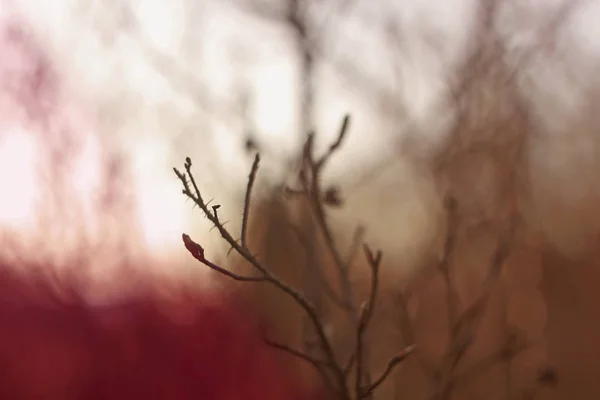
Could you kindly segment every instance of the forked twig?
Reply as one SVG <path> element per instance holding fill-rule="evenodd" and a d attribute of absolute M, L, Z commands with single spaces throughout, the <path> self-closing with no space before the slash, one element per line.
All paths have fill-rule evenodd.
<path fill-rule="evenodd" d="M 501 236 L 494 252 L 488 273 L 482 285 L 481 291 L 478 299 L 463 312 L 458 318 L 451 330 L 451 337 L 450 346 L 442 362 L 440 374 L 437 378 L 439 385 L 432 398 L 444 400 L 450 398 L 452 392 L 454 388 L 452 377 L 455 369 L 466 354 L 473 344 L 482 321 L 492 292 L 493 286 L 496 282 L 509 255 L 518 221 L 517 216 L 511 219 L 507 232 Z"/>
<path fill-rule="evenodd" d="M 272 272 L 265 268 L 249 250 L 237 242 L 223 225 L 215 213 L 208 208 L 201 194 L 191 170 L 192 164 L 191 160 L 188 156 L 185 163 L 185 173 L 180 172 L 177 168 L 173 169 L 183 186 L 182 193 L 193 200 L 218 230 L 223 238 L 245 259 L 261 274 L 260 280 L 272 284 L 299 304 L 304 310 L 310 319 L 315 329 L 328 362 L 332 365 L 332 369 L 338 386 L 344 386 L 345 380 L 344 369 L 337 364 L 334 350 L 326 335 L 324 327 L 318 316 L 315 306 L 302 294 L 287 284 Z M 195 258 L 212 269 L 234 279 L 241 277 L 215 265 L 204 258 L 204 250 L 200 245 L 192 241 L 186 234 L 183 242 Z M 255 279 L 241 279 L 247 281 L 255 281 Z M 253 189 L 249 184 L 248 190 Z"/>
<path fill-rule="evenodd" d="M 366 388 L 362 389 L 360 393 L 360 398 L 364 398 L 369 396 L 384 382 L 394 369 L 394 368 L 401 363 L 410 355 L 415 351 L 416 347 L 415 345 L 410 345 L 401 352 L 390 359 L 387 364 L 386 367 L 379 377 L 375 379 L 371 385 Z"/>
<path fill-rule="evenodd" d="M 371 270 L 371 291 L 359 314 L 357 310 L 349 276 L 349 266 L 353 258 L 353 249 L 361 241 L 364 229 L 359 228 L 356 232 L 348 261 L 343 260 L 334 240 L 332 231 L 327 220 L 320 182 L 320 172 L 335 151 L 341 147 L 349 125 L 349 117 L 345 117 L 337 138 L 322 157 L 315 161 L 312 155 L 313 136 L 310 135 L 305 147 L 305 163 L 301 176 L 304 187 L 302 192 L 309 200 L 319 228 L 324 236 L 326 244 L 338 269 L 342 290 L 342 302 L 351 314 L 356 325 L 356 345 L 353 355 L 345 367 L 338 362 L 333 346 L 325 332 L 324 324 L 320 319 L 315 305 L 300 292 L 290 286 L 261 264 L 251 252 L 247 244 L 248 225 L 252 190 L 258 172 L 260 157 L 256 155 L 249 174 L 244 203 L 241 237 L 239 242 L 233 238 L 220 219 L 218 213 L 219 205 L 210 208 L 203 198 L 191 170 L 192 164 L 190 159 L 186 157 L 184 173 L 174 168 L 175 173 L 183 185 L 183 194 L 189 198 L 199 207 L 229 245 L 256 269 L 260 276 L 242 276 L 219 266 L 205 258 L 203 247 L 194 241 L 186 234 L 182 235 L 184 245 L 193 257 L 215 271 L 234 280 L 249 282 L 265 282 L 278 288 L 295 301 L 302 307 L 316 331 L 320 347 L 324 354 L 324 361 L 283 344 L 266 339 L 266 344 L 308 362 L 322 375 L 324 380 L 337 391 L 342 400 L 350 400 L 352 397 L 362 399 L 371 397 L 373 392 L 387 377 L 397 365 L 413 352 L 414 346 L 407 347 L 403 352 L 391 358 L 384 372 L 372 383 L 364 368 L 366 362 L 365 333 L 372 318 L 379 284 L 379 272 L 382 256 L 380 251 L 374 254 L 365 244 L 363 250 Z M 356 364 L 357 376 L 354 385 L 348 383 L 348 369 L 352 368 L 352 364 Z M 300 234 L 299 239 L 304 240 Z"/>

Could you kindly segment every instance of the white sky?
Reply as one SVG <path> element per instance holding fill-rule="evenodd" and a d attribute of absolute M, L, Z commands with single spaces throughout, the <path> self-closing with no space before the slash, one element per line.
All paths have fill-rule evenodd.
<path fill-rule="evenodd" d="M 299 129 L 299 59 L 293 34 L 283 24 L 240 11 L 233 0 L 19 0 L 3 0 L 5 19 L 12 9 L 26 22 L 23 26 L 45 50 L 64 81 L 68 93 L 76 94 L 78 105 L 96 113 L 95 128 L 105 140 L 131 156 L 139 187 L 135 188 L 147 238 L 153 246 L 178 246 L 178 231 L 187 229 L 204 236 L 209 224 L 197 217 L 189 228 L 189 205 L 183 205 L 170 166 L 181 165 L 185 156 L 192 157 L 208 197 L 217 197 L 231 217 L 233 229 L 252 157 L 244 152 L 246 121 L 238 113 L 243 92 L 250 93 L 254 137 L 263 155 L 262 188 L 279 183 L 287 176 L 290 161 L 300 153 L 303 137 Z M 346 145 L 333 161 L 325 179 L 339 183 L 355 196 L 346 209 L 335 215 L 341 231 L 349 231 L 355 223 L 376 218 L 383 221 L 371 229 L 372 238 L 384 248 L 397 248 L 400 255 L 432 237 L 437 201 L 430 178 L 409 159 L 397 156 L 407 138 L 422 144 L 419 151 L 432 151 L 447 134 L 454 114 L 447 106 L 448 83 L 472 49 L 480 0 L 333 0 L 316 2 L 311 12 L 318 27 L 321 58 L 315 64 L 315 122 L 318 148 L 323 150 L 333 137 L 344 113 L 350 112 L 354 120 Z M 571 163 L 583 157 L 596 159 L 590 148 L 596 146 L 595 124 L 580 125 L 598 112 L 600 44 L 600 0 L 587 0 L 569 17 L 551 46 L 545 46 L 519 76 L 521 95 L 536 113 L 541 132 L 569 139 L 569 143 L 593 143 L 567 152 L 553 142 L 533 161 L 565 180 L 580 172 Z M 570 0 L 503 0 L 494 24 L 507 51 L 506 63 L 513 63 L 521 54 L 547 38 L 546 25 Z M 20 191 L 17 199 L 4 195 L 0 215 L 10 208 L 13 219 L 28 203 L 31 189 Z M 30 154 L 33 148 L 27 140 L 11 138 L 1 142 L 0 152 Z M 357 187 L 369 172 L 391 158 L 399 160 L 384 174 Z M 0 177 L 2 187 L 11 185 L 9 178 Z M 398 232 L 391 242 L 387 233 L 391 228 Z M 587 180 L 573 189 L 590 188 Z M 255 2 L 248 0 L 243 3 L 268 5 L 269 1 Z M 0 165 L 13 164 L 7 157 Z M 28 159 L 18 156 L 19 164 Z"/>

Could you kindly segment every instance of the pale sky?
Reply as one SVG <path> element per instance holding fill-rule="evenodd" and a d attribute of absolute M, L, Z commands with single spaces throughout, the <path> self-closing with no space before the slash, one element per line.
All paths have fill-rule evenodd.
<path fill-rule="evenodd" d="M 259 193 L 289 177 L 289 166 L 302 149 L 303 137 L 300 127 L 300 53 L 292 30 L 275 18 L 247 12 L 256 5 L 268 10 L 270 1 L 178 0 L 2 0 L 4 25 L 16 20 L 54 67 L 66 94 L 65 107 L 72 107 L 89 117 L 81 130 L 94 132 L 103 140 L 88 143 L 89 158 L 102 165 L 101 146 L 114 147 L 131 159 L 136 180 L 135 195 L 146 240 L 154 248 L 179 246 L 179 231 L 189 230 L 209 240 L 208 254 L 220 254 L 223 250 L 207 232 L 210 226 L 198 215 L 190 222 L 190 204 L 184 204 L 170 167 L 182 165 L 184 156 L 191 156 L 208 198 L 217 197 L 235 229 L 252 155 L 244 150 L 250 121 L 254 139 L 263 156 Z M 478 0 L 335 0 L 315 2 L 310 9 L 318 47 L 314 68 L 314 110 L 317 146 L 322 152 L 334 137 L 343 115 L 350 112 L 353 120 L 346 144 L 327 170 L 325 180 L 339 184 L 349 200 L 348 207 L 333 215 L 342 236 L 358 223 L 381 220 L 369 230 L 370 238 L 393 254 L 407 254 L 432 238 L 439 202 L 430 174 L 411 160 L 438 150 L 453 124 L 454 112 L 448 101 L 448 87 L 477 43 L 477 23 L 480 19 Z M 533 158 L 532 172 L 552 179 L 540 179 L 542 192 L 557 178 L 572 185 L 570 192 L 585 197 L 592 178 L 575 183 L 572 177 L 595 163 L 598 138 L 592 132 L 597 122 L 582 123 L 598 115 L 600 80 L 600 0 L 500 0 L 494 26 L 505 49 L 507 65 L 520 62 L 522 55 L 542 43 L 541 49 L 517 75 L 520 94 L 535 116 L 534 123 L 545 136 Z M 12 223 L 32 207 L 35 188 L 29 169 L 37 144 L 14 133 L 27 128 L 18 120 L 5 129 L 0 145 L 0 166 L 19 165 L 21 190 L 0 199 L 0 224 Z M 10 80 L 6 72 L 27 68 L 28 62 L 0 59 L 3 85 Z M 567 18 L 548 44 L 548 26 L 560 14 Z M 14 186 L 15 175 L 0 172 L 0 185 Z M 241 98 L 246 95 L 250 100 L 249 116 L 240 116 Z M 392 166 L 374 178 L 369 173 L 387 163 Z M 564 7 L 569 3 L 580 3 L 573 12 Z M 397 232 L 391 240 L 387 233 L 391 228 Z M 0 103 L 5 116 L 10 108 Z M 419 144 L 407 150 L 406 142 Z M 571 143 L 568 152 L 561 143 Z"/>

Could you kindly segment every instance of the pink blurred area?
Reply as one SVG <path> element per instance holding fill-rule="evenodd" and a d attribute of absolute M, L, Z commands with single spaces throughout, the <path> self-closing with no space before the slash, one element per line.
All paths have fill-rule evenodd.
<path fill-rule="evenodd" d="M 258 322 L 250 310 L 235 299 L 203 293 L 180 293 L 179 300 L 168 299 L 150 288 L 142 290 L 139 285 L 136 293 L 109 305 L 91 306 L 77 297 L 77 290 L 59 292 L 48 278 L 24 278 L 8 272 L 4 264 L 0 288 L 0 399 L 201 399 L 206 400 L 257 399 L 315 399 L 304 392 L 287 367 L 285 356 L 263 345 Z"/>
<path fill-rule="evenodd" d="M 128 399 L 179 399 L 225 400 L 314 399 L 312 395 L 305 393 L 293 373 L 289 357 L 267 347 L 261 335 L 260 322 L 251 308 L 227 290 L 166 288 L 167 282 L 149 272 L 154 255 L 150 249 L 144 249 L 135 220 L 135 204 L 126 200 L 130 194 L 115 182 L 126 181 L 126 159 L 103 148 L 103 139 L 90 130 L 81 104 L 66 94 L 40 48 L 35 45 L 18 23 L 0 12 L 0 287 L 0 399 Z M 94 274 L 99 269 L 107 272 L 100 278 Z"/>

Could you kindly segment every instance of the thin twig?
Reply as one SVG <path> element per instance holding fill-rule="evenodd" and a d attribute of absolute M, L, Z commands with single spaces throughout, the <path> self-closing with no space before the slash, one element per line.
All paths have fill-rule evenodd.
<path fill-rule="evenodd" d="M 337 360 L 331 343 L 325 332 L 325 327 L 319 317 L 315 305 L 302 294 L 288 285 L 272 272 L 265 268 L 250 251 L 246 242 L 251 194 L 258 170 L 260 157 L 257 155 L 252 166 L 246 191 L 242 224 L 242 236 L 239 244 L 224 227 L 217 213 L 218 206 L 210 209 L 203 199 L 191 170 L 191 160 L 186 157 L 185 174 L 174 168 L 175 173 L 182 183 L 184 195 L 193 200 L 233 249 L 245 259 L 261 274 L 257 277 L 249 277 L 238 275 L 211 262 L 204 257 L 204 249 L 185 234 L 183 236 L 184 243 L 192 255 L 210 268 L 233 279 L 241 281 L 266 282 L 275 286 L 294 299 L 304 310 L 315 329 L 326 360 L 320 361 L 309 355 L 282 344 L 267 341 L 272 346 L 307 361 L 323 374 L 326 380 L 335 387 L 343 400 L 351 398 L 347 380 L 348 372 Z M 320 176 L 321 169 L 334 152 L 340 148 L 349 125 L 349 118 L 345 117 L 337 139 L 329 148 L 328 152 L 316 162 L 312 157 L 313 136 L 310 135 L 305 147 L 305 163 L 301 176 L 305 194 L 310 203 L 319 228 L 325 238 L 326 245 L 333 258 L 338 269 L 343 295 L 342 304 L 346 304 L 348 309 L 357 328 L 357 340 L 354 358 L 357 366 L 357 376 L 354 389 L 358 398 L 370 397 L 372 392 L 384 381 L 394 367 L 408 355 L 409 350 L 392 358 L 383 374 L 371 385 L 368 373 L 364 373 L 365 359 L 364 336 L 372 317 L 377 294 L 379 280 L 378 276 L 382 255 L 380 250 L 374 255 L 366 245 L 363 248 L 372 272 L 371 281 L 371 292 L 359 317 L 354 301 L 354 296 L 349 276 L 349 262 L 344 262 L 334 241 L 332 232 L 327 220 L 324 205 L 321 197 Z M 354 248 L 363 235 L 363 228 L 359 228 L 355 235 Z M 334 374 L 324 373 L 324 366 Z M 333 377 L 335 384 L 330 381 Z"/>
<path fill-rule="evenodd" d="M 530 343 L 523 343 L 516 346 L 512 346 L 509 339 L 503 346 L 495 351 L 476 362 L 461 373 L 453 378 L 451 383 L 454 388 L 460 385 L 473 380 L 478 375 L 480 375 L 499 363 L 513 358 L 527 349 L 531 348 L 532 344 Z"/>
<path fill-rule="evenodd" d="M 360 398 L 364 398 L 371 395 L 387 378 L 391 373 L 395 367 L 401 363 L 411 354 L 415 351 L 416 347 L 415 344 L 407 347 L 400 353 L 391 358 L 388 362 L 385 369 L 380 376 L 376 378 L 372 384 L 366 388 L 362 389 L 360 393 Z"/>
<path fill-rule="evenodd" d="M 446 200 L 446 205 L 448 225 L 442 258 L 440 261 L 438 268 L 444 279 L 446 288 L 447 318 L 450 332 L 456 322 L 456 316 L 459 309 L 459 297 L 453 282 L 452 275 L 450 267 L 455 247 L 457 222 L 458 218 L 457 213 L 457 207 L 455 199 L 448 197 Z"/>
<path fill-rule="evenodd" d="M 404 345 L 416 343 L 415 334 L 415 330 L 412 323 L 408 306 L 408 301 L 405 294 L 401 291 L 399 291 L 396 296 L 396 303 L 399 307 L 399 328 L 403 341 Z M 432 372 L 432 366 L 428 364 L 418 352 L 415 352 L 412 357 L 416 359 L 418 365 L 425 376 L 429 376 Z"/>
<path fill-rule="evenodd" d="M 329 147 L 327 152 L 315 162 L 314 153 L 314 135 L 310 134 L 304 147 L 304 162 L 300 177 L 302 189 L 308 200 L 319 228 L 325 240 L 325 245 L 333 260 L 337 270 L 342 293 L 342 301 L 348 305 L 347 311 L 354 326 L 362 331 L 366 328 L 361 326 L 361 317 L 357 308 L 355 297 L 350 277 L 349 264 L 345 262 L 340 253 L 327 218 L 320 182 L 322 170 L 334 153 L 340 149 L 349 130 L 350 118 L 347 114 L 343 120 L 336 139 Z M 360 368 L 355 389 L 358 390 L 363 378 L 369 383 L 370 379 L 368 372 L 363 375 L 362 368 L 364 353 L 362 338 L 357 338 L 360 342 L 356 342 L 356 348 L 343 370 L 344 376 L 348 376 L 349 370 L 354 362 Z"/>
<path fill-rule="evenodd" d="M 275 342 L 265 338 L 265 343 L 269 346 L 273 348 L 287 353 L 303 360 L 310 364 L 321 374 L 323 378 L 329 385 L 333 386 L 333 382 L 332 384 L 330 377 L 326 370 L 332 368 L 331 364 L 325 361 L 317 359 L 311 356 L 300 351 L 294 349 L 286 345 Z"/>
<path fill-rule="evenodd" d="M 366 230 L 363 226 L 359 226 L 355 230 L 349 252 L 345 264 L 347 266 L 347 270 L 351 268 L 354 262 L 354 260 L 360 248 L 364 238 Z"/>
<path fill-rule="evenodd" d="M 243 276 L 223 268 L 213 263 L 205 258 L 203 248 L 197 243 L 192 240 L 185 232 L 182 236 L 183 241 L 186 247 L 193 257 L 207 266 L 211 269 L 237 281 L 254 282 L 264 282 L 268 280 L 266 277 L 259 277 Z"/>
<path fill-rule="evenodd" d="M 247 249 L 247 240 L 246 242 L 247 235 L 249 214 L 252 190 L 255 182 L 259 166 L 260 160 L 260 155 L 257 153 L 254 159 L 249 176 L 245 195 L 244 206 L 242 219 L 241 236 L 241 246 Z"/>
<path fill-rule="evenodd" d="M 375 300 L 376 302 L 379 279 L 379 269 L 382 258 L 382 254 L 379 250 L 375 256 L 368 246 L 364 244 L 363 250 L 368 261 L 369 266 L 371 270 L 371 285 L 369 299 L 365 302 L 361 308 L 361 312 L 357 328 L 356 339 L 355 359 L 356 367 L 356 378 L 355 385 L 356 393 L 361 393 L 362 382 L 364 374 L 363 369 L 365 363 L 364 352 L 364 336 L 371 320 L 373 315 Z"/>
<path fill-rule="evenodd" d="M 337 268 L 344 269 L 345 265 L 336 245 L 332 232 L 327 220 L 324 206 L 322 200 L 320 184 L 320 176 L 323 167 L 332 155 L 335 150 L 339 149 L 348 130 L 349 122 L 349 117 L 345 116 L 344 121 L 335 142 L 330 147 L 328 152 L 317 161 L 314 160 L 313 154 L 314 136 L 310 134 L 304 150 L 305 163 L 305 167 L 310 174 L 310 182 L 307 182 L 306 176 L 302 179 L 304 192 L 308 194 L 311 205 L 318 224 L 326 241 L 326 245 L 333 258 Z"/>
<path fill-rule="evenodd" d="M 439 378 L 439 384 L 438 388 L 432 397 L 434 399 L 449 399 L 454 387 L 452 383 L 451 377 L 455 369 L 471 347 L 474 342 L 491 295 L 493 287 L 497 280 L 508 256 L 513 243 L 514 235 L 518 221 L 518 217 L 513 217 L 510 222 L 509 227 L 506 233 L 500 237 L 498 244 L 492 258 L 492 262 L 485 280 L 482 285 L 481 293 L 477 301 L 467 308 L 460 316 L 451 332 L 451 341 L 450 347 L 443 360 Z"/>
<path fill-rule="evenodd" d="M 350 121 L 349 116 L 345 116 L 336 140 L 330 147 L 327 153 L 317 161 L 314 160 L 313 152 L 314 136 L 310 135 L 305 145 L 304 152 L 304 166 L 301 176 L 301 180 L 303 187 L 303 192 L 306 193 L 318 226 L 325 240 L 326 247 L 332 257 L 338 272 L 342 291 L 343 301 L 349 305 L 349 313 L 354 324 L 358 324 L 358 311 L 355 302 L 349 275 L 348 266 L 344 261 L 335 242 L 332 231 L 328 222 L 322 198 L 320 183 L 320 178 L 323 167 L 336 150 L 340 148 L 347 133 Z M 306 175 L 307 171 L 309 174 L 308 178 Z"/>
<path fill-rule="evenodd" d="M 335 142 L 331 144 L 327 152 L 315 163 L 315 167 L 317 171 L 322 170 L 326 163 L 336 151 L 340 149 L 343 142 L 349 130 L 350 122 L 350 115 L 345 115 L 343 119 L 341 127 L 339 133 Z"/>
<path fill-rule="evenodd" d="M 307 265 L 314 274 L 326 297 L 330 299 L 334 304 L 342 309 L 349 310 L 349 305 L 343 301 L 340 297 L 334 290 L 328 282 L 322 268 L 311 250 L 309 240 L 303 232 L 294 224 L 290 223 L 288 225 L 305 251 L 305 253 L 309 258 Z"/>
<path fill-rule="evenodd" d="M 215 214 L 209 210 L 203 199 L 192 172 L 191 169 L 192 164 L 191 159 L 187 156 L 185 164 L 186 173 L 182 173 L 175 167 L 174 172 L 183 184 L 183 194 L 189 197 L 198 205 L 208 218 L 217 228 L 224 239 L 245 259 L 258 271 L 262 274 L 263 280 L 277 287 L 294 300 L 304 309 L 314 326 L 322 348 L 329 363 L 331 363 L 338 384 L 341 388 L 345 386 L 345 375 L 342 367 L 337 364 L 334 350 L 326 335 L 324 327 L 319 318 L 315 306 L 301 293 L 292 288 L 273 273 L 265 268 L 248 249 L 240 245 L 223 226 Z"/>

